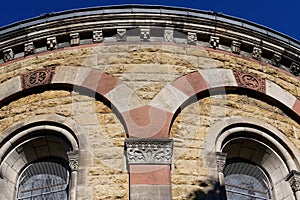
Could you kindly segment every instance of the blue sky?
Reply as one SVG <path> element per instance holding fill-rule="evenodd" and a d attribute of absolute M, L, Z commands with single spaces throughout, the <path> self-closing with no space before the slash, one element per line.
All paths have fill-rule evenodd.
<path fill-rule="evenodd" d="M 107 0 L 105 1 L 97 0 L 24 0 L 6 0 L 1 2 L 0 23 L 0 27 L 26 19 L 38 16 L 42 14 L 67 10 L 78 8 L 90 7 L 108 5 L 131 4 L 142 4 L 165 5 L 190 8 L 202 10 L 210 10 L 216 12 L 221 12 L 224 14 L 248 20 L 273 29 L 282 33 L 290 36 L 300 41 L 300 0 L 287 0 L 283 1 L 275 0 Z"/>

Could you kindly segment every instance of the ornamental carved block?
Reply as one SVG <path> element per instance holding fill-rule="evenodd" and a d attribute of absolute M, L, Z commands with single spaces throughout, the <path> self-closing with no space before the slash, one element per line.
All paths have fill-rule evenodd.
<path fill-rule="evenodd" d="M 238 86 L 251 89 L 254 90 L 264 93 L 265 93 L 266 89 L 264 88 L 266 87 L 265 80 L 257 75 L 252 73 L 235 70 L 233 70 L 234 75 L 237 82 Z"/>
<path fill-rule="evenodd" d="M 231 48 L 232 52 L 236 54 L 240 54 L 240 49 L 241 43 L 236 41 L 232 41 Z"/>
<path fill-rule="evenodd" d="M 3 61 L 6 62 L 13 60 L 14 56 L 14 53 L 12 49 L 7 49 L 3 51 Z"/>
<path fill-rule="evenodd" d="M 300 173 L 294 170 L 292 170 L 288 175 L 285 180 L 289 182 L 292 189 L 294 193 L 297 193 L 295 192 L 300 191 Z"/>
<path fill-rule="evenodd" d="M 192 32 L 188 32 L 187 39 L 187 43 L 191 45 L 196 45 L 197 43 L 197 34 Z"/>
<path fill-rule="evenodd" d="M 55 72 L 55 68 L 53 67 L 48 67 L 48 68 L 37 70 L 33 72 L 28 73 L 21 76 L 21 80 L 22 88 L 25 89 L 31 88 L 35 86 L 43 85 L 51 83 L 53 76 Z"/>
<path fill-rule="evenodd" d="M 164 30 L 164 35 L 163 40 L 166 42 L 173 42 L 174 38 L 174 34 L 173 30 Z"/>
<path fill-rule="evenodd" d="M 48 50 L 52 50 L 57 49 L 57 42 L 56 37 L 49 37 L 51 38 L 47 38 L 47 48 Z"/>
<path fill-rule="evenodd" d="M 223 171 L 226 165 L 226 158 L 227 154 L 222 152 L 216 152 L 216 159 L 218 172 L 223 173 Z"/>
<path fill-rule="evenodd" d="M 295 63 L 292 63 L 290 67 L 290 69 L 291 73 L 295 75 L 296 76 L 298 76 L 300 73 L 300 66 Z"/>
<path fill-rule="evenodd" d="M 67 152 L 69 163 L 69 164 L 71 171 L 76 171 L 78 170 L 79 158 L 79 152 L 77 151 L 71 151 Z"/>
<path fill-rule="evenodd" d="M 209 41 L 209 45 L 210 47 L 215 49 L 219 47 L 219 37 L 213 36 L 211 36 Z"/>
<path fill-rule="evenodd" d="M 80 37 L 79 33 L 74 33 L 70 34 L 70 44 L 71 46 L 75 46 L 80 44 Z"/>
<path fill-rule="evenodd" d="M 30 43 L 25 43 L 24 48 L 24 52 L 25 56 L 31 55 L 35 53 L 35 48 L 33 42 L 28 42 Z"/>
<path fill-rule="evenodd" d="M 141 41 L 145 42 L 150 41 L 150 29 L 148 28 L 143 28 L 139 31 L 142 31 L 140 33 L 140 37 Z"/>
<path fill-rule="evenodd" d="M 103 34 L 102 30 L 95 30 L 97 31 L 93 31 L 93 41 L 94 43 L 98 43 L 103 42 Z"/>
<path fill-rule="evenodd" d="M 252 56 L 253 58 L 257 60 L 261 60 L 262 49 L 257 47 L 253 47 Z"/>
<path fill-rule="evenodd" d="M 117 41 L 126 41 L 127 39 L 127 34 L 126 29 L 117 29 L 117 33 L 116 37 Z"/>
<path fill-rule="evenodd" d="M 128 138 L 125 142 L 126 150 L 126 154 L 127 162 L 129 165 L 134 164 L 151 164 L 164 165 L 168 165 L 172 164 L 173 154 L 173 140 L 171 139 L 159 139 L 141 138 L 135 139 L 137 138 Z"/>

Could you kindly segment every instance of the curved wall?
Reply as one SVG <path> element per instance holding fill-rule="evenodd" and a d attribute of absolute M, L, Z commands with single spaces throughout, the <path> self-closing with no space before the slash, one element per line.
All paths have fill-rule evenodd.
<path fill-rule="evenodd" d="M 71 176 L 70 199 L 139 199 L 143 198 L 166 199 L 224 198 L 224 178 L 219 154 L 225 162 L 227 152 L 228 158 L 256 160 L 246 155 L 255 155 L 254 149 L 249 147 L 237 148 L 241 153 L 234 156 L 227 145 L 237 137 L 259 140 L 271 150 L 278 161 L 271 163 L 271 157 L 255 164 L 262 166 L 270 177 L 274 177 L 272 194 L 274 198 L 300 199 L 295 183 L 299 169 L 300 99 L 299 62 L 300 42 L 267 28 L 239 19 L 215 13 L 178 8 L 135 5 L 85 9 L 51 14 L 28 20 L 2 28 L 0 34 L 1 63 L 0 68 L 0 126 L 1 184 L 11 192 L 2 194 L 2 199 L 13 199 L 18 176 L 27 162 L 21 155 L 23 151 L 15 151 L 14 147 L 32 137 L 28 128 L 39 126 L 57 126 L 56 133 L 61 139 L 75 146 L 67 151 L 64 159 L 70 164 Z M 15 167 L 7 164 L 7 158 L 11 162 L 23 159 L 22 163 Z M 237 133 L 227 134 L 232 127 L 241 129 Z M 259 158 L 265 158 L 265 150 Z M 62 128 L 69 132 L 66 137 Z M 278 162 L 282 164 L 281 168 L 277 169 Z M 28 159 L 32 162 L 40 159 Z"/>

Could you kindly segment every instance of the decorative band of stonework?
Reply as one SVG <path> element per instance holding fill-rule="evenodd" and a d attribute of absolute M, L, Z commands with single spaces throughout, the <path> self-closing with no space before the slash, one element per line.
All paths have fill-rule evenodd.
<path fill-rule="evenodd" d="M 295 192 L 300 191 L 300 172 L 293 170 L 288 174 L 289 175 L 285 178 L 287 179 L 285 180 L 289 182 L 291 187 L 294 193 Z"/>
<path fill-rule="evenodd" d="M 22 87 L 23 89 L 27 89 L 36 86 L 43 85 L 51 83 L 53 77 L 55 72 L 55 67 L 46 67 L 48 68 L 41 69 L 31 72 L 28 73 L 21 76 L 21 81 Z"/>
<path fill-rule="evenodd" d="M 127 163 L 128 165 L 135 164 L 149 164 L 166 165 L 170 165 L 172 164 L 173 156 L 173 140 L 171 139 L 161 139 L 141 138 L 129 138 L 125 140 L 126 154 Z"/>

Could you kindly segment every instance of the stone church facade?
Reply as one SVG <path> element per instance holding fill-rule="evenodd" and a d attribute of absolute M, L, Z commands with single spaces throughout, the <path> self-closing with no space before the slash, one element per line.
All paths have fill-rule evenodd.
<path fill-rule="evenodd" d="M 49 14 L 10 25 L 0 29 L 0 199 L 6 200 L 19 199 L 60 199 L 79 200 L 90 199 L 240 199 L 300 199 L 300 42 L 270 29 L 247 21 L 212 12 L 157 6 L 126 6 L 121 6 L 81 9 Z"/>

